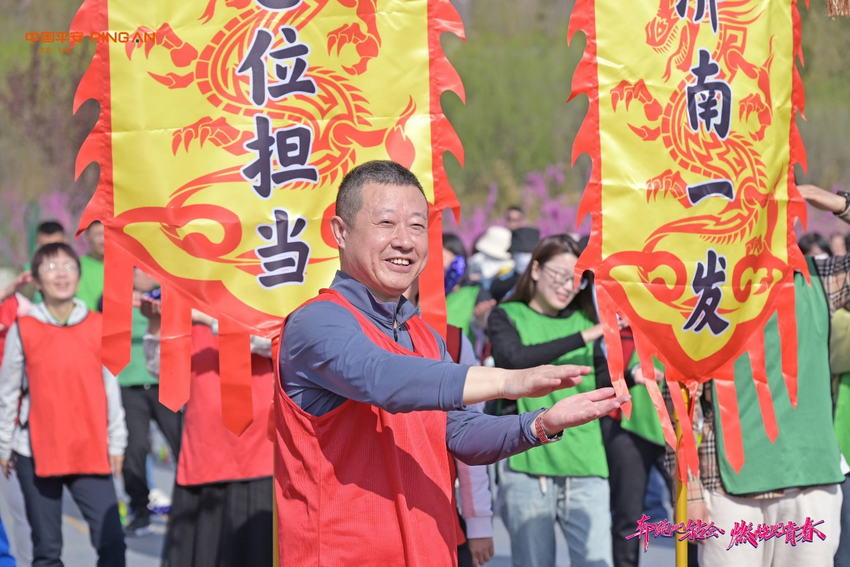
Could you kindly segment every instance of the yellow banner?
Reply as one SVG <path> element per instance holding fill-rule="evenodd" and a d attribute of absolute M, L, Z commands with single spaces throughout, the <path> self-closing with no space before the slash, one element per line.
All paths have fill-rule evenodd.
<path fill-rule="evenodd" d="M 117 372 L 127 360 L 132 266 L 140 266 L 163 285 L 163 334 L 173 340 L 163 341 L 164 403 L 178 408 L 187 398 L 189 309 L 193 306 L 221 320 L 224 335 L 276 335 L 280 319 L 331 282 L 338 265 L 338 251 L 329 227 L 339 182 L 351 167 L 368 160 L 391 159 L 409 167 L 421 181 L 432 207 L 430 238 L 439 243 L 441 210 L 458 205 L 442 170 L 442 152 L 449 149 L 461 157 L 459 142 L 442 114 L 438 98 L 446 89 L 463 89 L 443 55 L 438 41 L 443 30 L 462 34 L 461 22 L 447 0 L 238 0 L 194 2 L 151 1 L 138 3 L 86 0 L 71 28 L 98 38 L 110 32 L 129 40 L 99 42 L 94 60 L 80 85 L 76 104 L 93 97 L 101 103 L 101 118 L 78 156 L 78 170 L 94 160 L 101 164 L 101 183 L 80 224 L 83 228 L 96 219 L 104 222 L 107 237 L 104 335 L 109 366 Z M 442 267 L 436 254 L 423 277 L 426 316 L 438 325 L 446 316 L 431 292 L 442 293 Z"/>
<path fill-rule="evenodd" d="M 582 201 L 582 212 L 593 216 L 592 236 L 578 268 L 594 271 L 613 376 L 620 376 L 623 366 L 615 313 L 622 315 L 632 326 L 642 366 L 650 373 L 653 355 L 665 363 L 669 380 L 691 387 L 710 378 L 731 379 L 731 364 L 745 350 L 763 361 L 762 328 L 776 309 L 786 334 L 782 351 L 790 387 L 796 376 L 796 347 L 793 304 L 793 272 L 807 269 L 794 239 L 793 222 L 805 212 L 794 182 L 793 165 L 805 159 L 794 119 L 804 97 L 794 61 L 800 45 L 799 18 L 794 0 L 664 0 L 630 3 L 626 14 L 618 3 L 583 0 L 576 5 L 570 33 L 580 29 L 588 35 L 587 50 L 574 78 L 574 92 L 590 96 L 590 111 L 574 147 L 574 154 L 589 152 L 594 160 L 593 176 Z M 617 378 L 614 385 L 623 393 L 626 385 Z M 660 394 L 650 391 L 661 409 Z"/>

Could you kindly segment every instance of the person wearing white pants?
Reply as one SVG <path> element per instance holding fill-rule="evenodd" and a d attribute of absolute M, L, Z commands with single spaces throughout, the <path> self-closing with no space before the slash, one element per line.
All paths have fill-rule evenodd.
<path fill-rule="evenodd" d="M 784 496 L 759 499 L 732 496 L 718 492 L 705 492 L 704 497 L 709 518 L 727 532 L 723 537 L 706 539 L 699 547 L 699 565 L 737 567 L 770 567 L 831 566 L 838 546 L 840 534 L 840 514 L 842 495 L 839 484 L 802 489 L 787 489 Z M 801 528 L 807 518 L 811 518 L 813 523 L 824 522 L 814 527 L 826 537 L 822 540 L 814 533 L 811 542 L 801 541 L 802 531 L 796 532 L 795 546 L 783 535 L 757 542 L 757 548 L 749 543 L 740 543 L 729 548 L 732 540 L 730 532 L 737 522 L 745 521 L 752 524 L 754 531 L 759 524 L 774 526 L 794 521 Z"/>

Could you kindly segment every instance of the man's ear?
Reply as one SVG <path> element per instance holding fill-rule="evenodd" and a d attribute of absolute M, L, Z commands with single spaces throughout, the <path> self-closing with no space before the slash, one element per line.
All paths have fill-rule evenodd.
<path fill-rule="evenodd" d="M 349 230 L 344 220 L 339 216 L 333 216 L 330 221 L 331 229 L 334 237 L 338 244 L 338 248 L 342 250 L 344 249 Z"/>

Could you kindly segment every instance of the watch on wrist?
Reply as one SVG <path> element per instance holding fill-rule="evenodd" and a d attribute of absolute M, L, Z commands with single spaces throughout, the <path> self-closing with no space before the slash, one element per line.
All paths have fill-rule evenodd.
<path fill-rule="evenodd" d="M 550 408 L 546 408 L 535 418 L 534 427 L 535 435 L 542 444 L 549 444 L 561 440 L 563 436 L 563 430 L 550 438 L 546 433 L 543 424 L 543 418 Z"/>
<path fill-rule="evenodd" d="M 850 192 L 844 191 L 840 191 L 835 193 L 845 199 L 845 206 L 841 212 L 834 212 L 834 215 L 844 218 L 850 211 Z"/>

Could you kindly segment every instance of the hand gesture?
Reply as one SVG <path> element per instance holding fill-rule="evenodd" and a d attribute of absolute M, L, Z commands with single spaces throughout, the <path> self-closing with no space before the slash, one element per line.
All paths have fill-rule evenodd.
<path fill-rule="evenodd" d="M 491 559 L 494 554 L 494 542 L 492 537 L 485 538 L 468 538 L 468 546 L 472 557 L 473 567 L 480 567 L 486 564 Z"/>
<path fill-rule="evenodd" d="M 846 199 L 841 196 L 811 184 L 806 184 L 802 185 L 798 185 L 798 190 L 807 203 L 818 209 L 835 213 L 836 214 L 843 212 L 847 204 Z"/>
<path fill-rule="evenodd" d="M 615 397 L 614 389 L 609 387 L 574 395 L 561 400 L 548 410 L 543 417 L 543 425 L 547 435 L 552 436 L 567 428 L 579 426 L 599 418 L 618 408 L 624 403 L 630 399 L 629 395 Z"/>
<path fill-rule="evenodd" d="M 489 314 L 493 307 L 495 307 L 497 303 L 495 299 L 490 299 L 477 303 L 473 310 L 473 324 L 480 329 L 485 330 L 487 329 L 488 320 Z"/>
<path fill-rule="evenodd" d="M 20 274 L 1 292 L 0 301 L 12 296 L 23 289 L 28 284 L 33 280 L 32 276 L 30 271 L 25 271 Z"/>
<path fill-rule="evenodd" d="M 588 375 L 591 371 L 590 367 L 570 365 L 544 365 L 525 370 L 512 371 L 509 377 L 505 380 L 500 397 L 508 399 L 517 399 L 525 397 L 539 397 L 547 395 L 554 391 L 578 385 L 581 381 L 583 376 Z"/>
<path fill-rule="evenodd" d="M 632 371 L 632 375 L 635 384 L 640 385 L 645 385 L 647 378 L 643 374 L 641 366 L 636 366 Z M 665 374 L 661 371 L 654 367 L 654 378 L 656 382 L 660 384 L 664 380 Z"/>
<path fill-rule="evenodd" d="M 110 464 L 113 474 L 116 478 L 122 473 L 123 467 L 124 455 L 110 455 L 109 458 Z"/>

